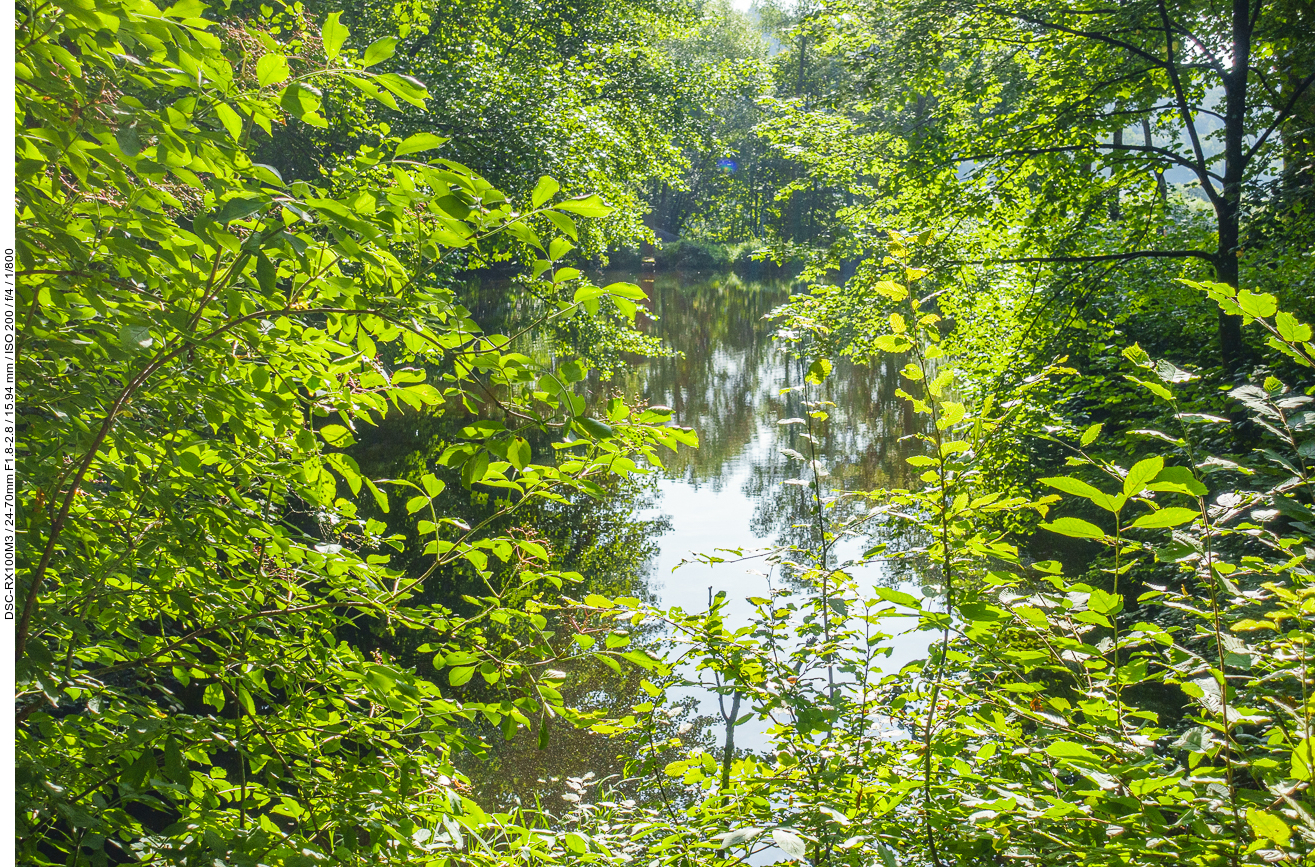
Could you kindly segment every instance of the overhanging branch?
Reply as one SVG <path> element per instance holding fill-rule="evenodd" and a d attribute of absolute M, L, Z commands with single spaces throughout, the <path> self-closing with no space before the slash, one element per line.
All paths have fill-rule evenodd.
<path fill-rule="evenodd" d="M 1147 250 L 1138 250 L 1123 253 L 1063 256 L 1043 256 L 962 260 L 954 263 L 964 265 L 1046 263 L 1063 264 L 1074 264 L 1100 262 L 1129 261 L 1139 259 L 1180 259 L 1193 258 L 1202 260 L 1213 265 L 1216 259 L 1211 254 L 1197 250 L 1169 250 L 1165 251 Z"/>

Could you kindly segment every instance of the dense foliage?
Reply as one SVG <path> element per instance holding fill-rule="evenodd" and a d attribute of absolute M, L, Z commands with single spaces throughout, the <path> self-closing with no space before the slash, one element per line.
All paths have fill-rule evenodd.
<path fill-rule="evenodd" d="M 599 289 L 559 263 L 577 232 L 575 217 L 609 213 L 597 196 L 562 200 L 547 176 L 516 204 L 458 163 L 433 156 L 439 136 L 377 137 L 321 182 L 291 181 L 250 158 L 251 143 L 275 126 L 316 120 L 324 79 L 424 106 L 421 82 L 370 69 L 392 49 L 390 39 L 346 51 L 352 37 L 335 14 L 324 21 L 316 54 L 295 55 L 270 35 L 208 20 L 201 4 L 128 3 L 47 5 L 22 11 L 20 22 L 19 234 L 22 523 L 18 672 L 20 857 L 26 861 L 306 862 L 318 859 L 411 860 L 427 850 L 420 828 L 481 826 L 492 820 L 460 791 L 451 760 L 478 717 L 509 732 L 579 715 L 561 702 L 561 662 L 579 646 L 555 639 L 548 619 L 578 575 L 559 571 L 543 538 L 509 519 L 535 503 L 591 494 L 691 435 L 663 427 L 670 411 L 632 412 L 617 400 L 592 417 L 574 387 L 586 370 L 567 356 L 546 364 L 512 349 L 513 336 L 484 333 L 441 278 L 452 255 L 488 251 L 506 234 L 540 253 L 533 277 L 570 293 L 541 317 L 633 316 L 640 289 L 627 283 Z M 382 419 L 400 413 L 452 414 L 458 419 L 436 461 L 403 478 L 364 477 L 349 447 Z M 371 631 L 410 634 L 442 681 L 350 637 Z M 495 502 L 474 526 L 440 507 L 445 484 L 463 484 Z M 479 582 L 460 607 L 436 601 L 431 587 L 457 569 L 470 569 Z M 400 509 L 420 516 L 407 570 L 389 564 L 405 540 L 383 515 Z M 464 702 L 459 688 L 478 675 L 489 689 Z M 511 827 L 487 847 L 515 842 Z"/>
<path fill-rule="evenodd" d="M 59 0 L 17 6 L 19 375 L 18 857 L 24 864 L 1308 864 L 1315 857 L 1315 345 L 1310 322 L 1315 53 L 1308 5 L 1285 0 L 1000 6 L 943 0 L 728 6 L 661 2 L 231 5 Z M 636 355 L 660 351 L 635 322 L 646 294 L 585 275 L 588 261 L 653 236 L 683 233 L 667 261 L 730 263 L 714 242 L 806 261 L 809 287 L 771 312 L 789 386 L 766 405 L 789 436 L 771 477 L 758 480 L 780 545 L 702 559 L 759 558 L 772 590 L 749 600 L 754 616 L 739 626 L 723 594 L 701 612 L 665 607 L 644 585 L 658 520 L 644 516 L 644 474 L 700 440 L 670 410 L 636 401 Z M 877 392 L 900 403 L 886 488 L 858 492 L 818 450 L 833 440 L 859 453 Z M 735 282 L 689 296 L 668 351 L 762 316 L 785 292 L 756 294 Z M 675 472 L 721 461 L 761 421 L 738 393 L 682 396 L 717 419 Z M 687 360 L 672 352 L 642 373 L 679 392 Z M 763 729 L 768 747 L 737 749 L 737 731 Z M 716 694 L 717 716 L 695 717 L 700 694 Z"/>

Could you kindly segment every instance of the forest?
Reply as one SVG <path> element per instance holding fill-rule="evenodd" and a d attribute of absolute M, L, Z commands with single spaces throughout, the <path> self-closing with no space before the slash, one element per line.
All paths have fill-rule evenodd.
<path fill-rule="evenodd" d="M 211 0 L 16 0 L 17 521 L 15 732 L 17 863 L 35 865 L 329 865 L 726 867 L 794 862 L 812 867 L 1315 864 L 1315 191 L 1315 4 L 1305 0 Z"/>

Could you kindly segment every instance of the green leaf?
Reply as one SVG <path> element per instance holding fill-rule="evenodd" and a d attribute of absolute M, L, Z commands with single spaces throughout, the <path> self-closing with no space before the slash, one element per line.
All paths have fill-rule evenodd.
<path fill-rule="evenodd" d="M 959 422 L 965 417 L 966 411 L 964 405 L 958 402 L 947 402 L 941 405 L 941 414 L 937 421 L 937 427 L 943 430 Z"/>
<path fill-rule="evenodd" d="M 254 699 L 251 692 L 240 681 L 236 689 L 236 693 L 238 701 L 246 711 L 247 715 L 255 718 L 256 714 Z"/>
<path fill-rule="evenodd" d="M 280 187 L 284 186 L 284 182 L 280 173 L 272 166 L 261 163 L 252 163 L 249 169 L 250 174 L 269 185 Z"/>
<path fill-rule="evenodd" d="M 425 106 L 424 101 L 428 96 L 428 92 L 424 84 L 414 77 L 390 73 L 377 76 L 375 80 L 404 101 L 423 110 Z"/>
<path fill-rule="evenodd" d="M 1255 807 L 1247 807 L 1246 818 L 1257 838 L 1270 840 L 1281 847 L 1287 845 L 1291 837 L 1291 831 L 1283 819 L 1274 813 Z"/>
<path fill-rule="evenodd" d="M 1082 497 L 1111 512 L 1116 512 L 1120 510 L 1124 502 L 1122 497 L 1117 498 L 1103 492 L 1086 482 L 1070 477 L 1047 477 L 1039 479 L 1043 484 L 1069 494 Z"/>
<path fill-rule="evenodd" d="M 235 142 L 240 140 L 243 132 L 243 120 L 236 110 L 224 102 L 218 102 L 215 106 L 215 112 L 227 132 Z"/>
<path fill-rule="evenodd" d="M 1146 487 L 1150 490 L 1158 492 L 1179 493 L 1197 497 L 1203 496 L 1208 493 L 1208 489 L 1198 480 L 1190 469 L 1186 467 L 1173 466 L 1164 468 Z"/>
<path fill-rule="evenodd" d="M 546 210 L 542 214 L 561 231 L 573 240 L 578 242 L 578 230 L 574 221 L 568 216 L 553 210 Z"/>
<path fill-rule="evenodd" d="M 140 351 L 148 348 L 153 345 L 154 339 L 151 335 L 148 328 L 144 326 L 126 324 L 119 329 L 119 345 L 131 351 Z"/>
<path fill-rule="evenodd" d="M 1162 562 L 1180 562 L 1197 553 L 1196 548 L 1185 542 L 1171 540 L 1164 546 L 1155 550 L 1155 558 Z"/>
<path fill-rule="evenodd" d="M 1084 448 L 1092 444 L 1099 435 L 1103 428 L 1103 424 L 1099 423 L 1092 425 L 1085 430 L 1081 436 L 1080 441 L 1080 446 Z"/>
<path fill-rule="evenodd" d="M 120 124 L 115 134 L 116 141 L 120 149 L 125 156 L 130 158 L 135 157 L 140 153 L 141 149 L 137 123 L 135 121 L 127 124 Z"/>
<path fill-rule="evenodd" d="M 894 301 L 900 301 L 908 297 L 908 291 L 906 287 L 893 281 L 884 280 L 876 282 L 873 286 L 874 291 Z"/>
<path fill-rule="evenodd" d="M 1312 779 L 1312 772 L 1315 767 L 1315 740 L 1306 737 L 1298 743 L 1292 754 L 1291 761 L 1291 778 L 1304 781 Z"/>
<path fill-rule="evenodd" d="M 473 675 L 476 670 L 476 666 L 463 666 L 454 668 L 449 671 L 449 681 L 450 685 L 455 687 L 463 685 L 470 681 Z"/>
<path fill-rule="evenodd" d="M 590 436 L 596 439 L 609 439 L 615 436 L 615 431 L 611 426 L 599 420 L 587 417 L 581 417 L 575 420 L 579 426 Z"/>
<path fill-rule="evenodd" d="M 332 424 L 320 428 L 319 433 L 322 439 L 329 445 L 340 448 L 346 448 L 356 442 L 349 429 L 342 425 Z"/>
<path fill-rule="evenodd" d="M 586 217 L 598 218 L 607 216 L 612 213 L 614 209 L 607 205 L 595 194 L 571 199 L 557 203 L 554 207 L 558 210 Z"/>
<path fill-rule="evenodd" d="M 1068 741 L 1056 741 L 1047 746 L 1045 752 L 1053 758 L 1064 760 L 1081 760 L 1086 763 L 1097 764 L 1103 764 L 1103 760 L 1082 745 Z"/>
<path fill-rule="evenodd" d="M 281 106 L 295 117 L 302 118 L 319 109 L 323 93 L 316 88 L 301 82 L 292 82 L 283 92 L 279 101 Z"/>
<path fill-rule="evenodd" d="M 430 498 L 423 495 L 417 495 L 407 500 L 406 507 L 408 514 L 413 514 L 427 507 L 430 502 Z"/>
<path fill-rule="evenodd" d="M 226 703 L 226 699 L 223 688 L 219 683 L 212 682 L 206 686 L 203 692 L 203 702 L 215 708 L 217 712 L 222 711 Z"/>
<path fill-rule="evenodd" d="M 586 839 L 578 833 L 572 832 L 568 832 L 565 836 L 566 847 L 571 851 L 581 855 L 588 853 L 588 843 Z"/>
<path fill-rule="evenodd" d="M 1277 309 L 1277 301 L 1275 296 L 1265 293 L 1253 293 L 1247 290 L 1241 290 L 1237 293 L 1236 300 L 1238 305 L 1246 315 L 1256 318 L 1265 318 L 1274 315 Z"/>
<path fill-rule="evenodd" d="M 532 456 L 530 443 L 523 438 L 517 437 L 512 442 L 508 449 L 507 458 L 517 470 L 523 470 L 529 463 Z"/>
<path fill-rule="evenodd" d="M 353 459 L 344 453 L 330 453 L 325 456 L 325 462 L 340 474 L 350 487 L 354 496 L 359 494 L 362 487 L 362 477 L 358 467 Z"/>
<path fill-rule="evenodd" d="M 567 240 L 563 238 L 555 238 L 549 243 L 548 254 L 549 260 L 555 262 L 567 254 L 570 250 L 574 249 L 573 245 Z M 554 277 L 554 282 L 561 282 L 561 278 L 560 273 Z"/>
<path fill-rule="evenodd" d="M 384 513 L 389 513 L 389 501 L 386 493 L 379 489 L 375 483 L 368 478 L 364 479 L 366 485 L 370 490 L 379 509 Z"/>
<path fill-rule="evenodd" d="M 821 358 L 812 362 L 808 370 L 806 377 L 806 381 L 811 384 L 820 385 L 830 374 L 832 370 L 832 363 L 827 359 Z"/>
<path fill-rule="evenodd" d="M 1285 311 L 1280 311 L 1276 314 L 1275 321 L 1276 327 L 1282 339 L 1290 343 L 1302 343 L 1312 340 L 1312 330 L 1311 326 L 1300 322 L 1291 314 Z"/>
<path fill-rule="evenodd" d="M 399 39 L 394 36 L 388 36 L 376 40 L 367 47 L 362 58 L 362 66 L 366 68 L 386 60 L 392 57 Z"/>
<path fill-rule="evenodd" d="M 368 682 L 381 692 L 389 692 L 395 690 L 398 678 L 396 672 L 382 665 L 375 664 L 366 666 L 365 675 Z"/>
<path fill-rule="evenodd" d="M 166 776 L 174 782 L 184 785 L 190 785 L 191 775 L 178 743 L 172 735 L 166 738 L 164 749 L 164 768 Z"/>
<path fill-rule="evenodd" d="M 463 485 L 468 488 L 484 479 L 489 463 L 489 456 L 487 452 L 480 451 L 466 461 L 462 466 L 461 474 Z"/>
<path fill-rule="evenodd" d="M 263 294 L 269 295 L 277 289 L 277 280 L 278 270 L 262 249 L 257 255 L 256 266 L 256 272 L 257 282 Z"/>
<path fill-rule="evenodd" d="M 975 622 L 993 622 L 1005 619 L 1009 616 L 1007 612 L 995 606 L 982 603 L 966 603 L 959 606 L 959 613 L 967 620 Z"/>
<path fill-rule="evenodd" d="M 1097 588 L 1091 591 L 1088 601 L 1088 610 L 1106 616 L 1118 613 L 1123 607 L 1123 600 L 1121 596 Z"/>
<path fill-rule="evenodd" d="M 568 384 L 578 382 L 583 380 L 585 375 L 585 369 L 578 361 L 570 360 L 561 364 L 558 369 L 558 373 L 561 379 Z"/>
<path fill-rule="evenodd" d="M 1169 401 L 1173 401 L 1173 393 L 1164 386 L 1158 383 L 1150 382 L 1131 375 L 1125 375 L 1124 378 L 1145 388 L 1164 400 Z"/>
<path fill-rule="evenodd" d="M 256 70 L 258 83 L 261 87 L 265 87 L 280 84 L 289 78 L 291 73 L 287 58 L 279 54 L 269 53 L 261 57 L 257 62 Z"/>
<path fill-rule="evenodd" d="M 233 221 L 243 219 L 261 211 L 266 206 L 266 202 L 263 198 L 255 197 L 236 197 L 228 200 L 223 204 L 215 215 L 214 219 L 223 226 Z"/>
<path fill-rule="evenodd" d="M 1103 539 L 1106 535 L 1098 526 L 1081 519 L 1070 517 L 1064 517 L 1050 523 L 1043 522 L 1038 526 L 1051 531 L 1063 535 L 1076 538 Z"/>
<path fill-rule="evenodd" d="M 916 598 L 909 594 L 887 587 L 878 586 L 873 588 L 873 592 L 882 599 L 896 604 L 911 608 L 920 608 L 920 603 Z"/>
<path fill-rule="evenodd" d="M 605 286 L 602 291 L 608 295 L 615 296 L 637 301 L 646 299 L 647 295 L 641 287 L 636 284 L 627 282 L 615 282 Z"/>
<path fill-rule="evenodd" d="M 658 662 L 642 650 L 633 650 L 620 655 L 621 657 L 646 670 L 652 670 L 658 667 Z"/>
<path fill-rule="evenodd" d="M 559 183 L 551 177 L 545 175 L 540 178 L 532 192 L 531 197 L 531 207 L 537 209 L 550 200 L 560 189 Z"/>
<path fill-rule="evenodd" d="M 540 239 L 533 229 L 522 222 L 517 221 L 508 224 L 503 227 L 505 231 L 522 241 L 535 247 L 542 249 L 543 245 Z"/>
<path fill-rule="evenodd" d="M 395 157 L 401 157 L 405 155 L 436 149 L 449 140 L 431 133 L 416 133 L 403 140 L 395 152 Z"/>
<path fill-rule="evenodd" d="M 1133 528 L 1166 528 L 1178 526 L 1200 517 L 1200 513 L 1195 509 L 1179 507 L 1166 507 L 1139 517 L 1129 526 Z"/>
<path fill-rule="evenodd" d="M 873 342 L 874 347 L 879 350 L 884 352 L 897 353 L 904 352 L 911 348 L 913 344 L 907 337 L 898 335 L 883 334 L 876 337 Z"/>
<path fill-rule="evenodd" d="M 129 768 L 121 779 L 125 785 L 134 789 L 142 789 L 145 784 L 158 769 L 157 759 L 153 749 L 145 749 L 138 758 Z"/>
<path fill-rule="evenodd" d="M 341 23 L 342 12 L 333 12 L 328 15 L 321 29 L 321 38 L 323 47 L 328 59 L 333 60 L 337 58 L 349 34 L 348 28 Z"/>
<path fill-rule="evenodd" d="M 391 93 L 379 87 L 372 81 L 355 76 L 347 75 L 344 79 L 358 90 L 393 110 L 399 110 L 399 105 Z"/>
<path fill-rule="evenodd" d="M 1134 344 L 1123 349 L 1121 353 L 1123 357 L 1139 367 L 1149 367 L 1151 363 L 1149 354 L 1138 344 Z"/>
<path fill-rule="evenodd" d="M 1132 467 L 1124 481 L 1123 492 L 1125 496 L 1131 497 L 1141 492 L 1151 480 L 1155 478 L 1164 468 L 1164 459 L 1158 455 L 1138 462 Z"/>

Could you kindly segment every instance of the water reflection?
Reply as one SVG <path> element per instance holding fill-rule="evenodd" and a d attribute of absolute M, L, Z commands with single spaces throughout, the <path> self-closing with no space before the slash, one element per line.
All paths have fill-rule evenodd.
<path fill-rule="evenodd" d="M 651 359 L 634 365 L 617 381 L 625 394 L 674 408 L 676 421 L 699 432 L 701 447 L 672 457 L 664 470 L 659 507 L 671 517 L 672 530 L 661 539 L 657 578 L 663 582 L 663 602 L 697 609 L 709 586 L 726 590 L 734 598 L 764 590 L 756 578 L 688 566 L 671 576 L 670 569 L 692 552 L 724 548 L 756 548 L 776 544 L 808 545 L 815 542 L 810 489 L 787 482 L 808 477 L 807 465 L 787 455 L 791 451 L 816 460 L 825 473 L 824 489 L 851 491 L 904 485 L 910 419 L 895 394 L 899 378 L 895 366 L 865 367 L 841 362 L 823 386 L 809 386 L 806 394 L 782 391 L 805 383 L 806 362 L 791 358 L 773 339 L 774 326 L 766 317 L 800 287 L 785 280 L 746 280 L 734 275 L 693 277 L 679 274 L 656 274 L 643 281 L 655 319 L 644 327 L 680 353 L 678 357 Z M 819 442 L 811 447 L 801 425 L 781 425 L 782 420 L 804 416 L 803 399 L 829 401 L 829 418 L 812 429 Z"/>
<path fill-rule="evenodd" d="M 819 547 L 811 488 L 789 482 L 810 479 L 809 465 L 788 455 L 792 451 L 817 462 L 824 473 L 823 492 L 857 491 L 906 486 L 913 419 L 895 393 L 899 386 L 897 366 L 864 367 L 841 361 L 823 385 L 782 393 L 805 383 L 807 362 L 792 358 L 773 337 L 775 326 L 766 317 L 801 286 L 785 281 L 747 281 L 732 275 L 717 277 L 659 274 L 644 282 L 656 320 L 645 326 L 681 355 L 639 362 L 618 381 L 626 395 L 673 407 L 677 422 L 698 430 L 701 448 L 671 457 L 659 482 L 656 509 L 671 527 L 659 540 L 651 589 L 665 605 L 696 611 L 706 608 L 709 592 L 726 591 L 732 627 L 745 623 L 753 610 L 744 599 L 790 581 L 760 558 L 712 565 L 691 561 L 692 554 L 732 548 L 747 552 L 780 545 Z M 926 637 L 918 633 L 898 639 L 884 667 L 891 672 L 923 652 Z M 810 447 L 803 425 L 778 423 L 806 415 L 803 401 L 827 400 L 829 418 L 811 428 L 818 442 Z M 899 583 L 901 578 L 879 563 L 848 571 L 867 585 Z M 832 565 L 858 556 L 874 539 L 860 536 L 845 538 L 832 548 Z M 737 740 L 742 749 L 765 746 L 764 725 L 755 721 L 739 729 Z M 715 717 L 715 699 L 701 690 L 685 690 L 705 714 Z M 834 519 L 844 514 L 843 503 L 830 511 Z"/>
<path fill-rule="evenodd" d="M 824 489 L 851 491 L 904 485 L 911 420 L 894 394 L 899 381 L 896 367 L 862 367 L 841 362 L 823 386 L 809 386 L 805 399 L 830 401 L 829 418 L 815 427 L 815 451 L 801 434 L 804 428 L 777 422 L 805 415 L 802 393 L 781 391 L 804 383 L 806 363 L 790 358 L 774 341 L 768 314 L 802 287 L 785 280 L 748 280 L 735 276 L 608 274 L 600 282 L 639 281 L 648 293 L 652 318 L 640 317 L 641 326 L 678 353 L 668 357 L 630 360 L 610 383 L 590 382 L 595 398 L 606 392 L 674 408 L 677 423 L 697 429 L 702 446 L 666 456 L 667 464 L 650 485 L 622 486 L 608 503 L 577 503 L 523 518 L 551 539 L 562 560 L 553 566 L 581 571 L 588 586 L 575 591 L 632 595 L 695 612 L 706 607 L 709 589 L 728 592 L 731 620 L 748 618 L 747 595 L 765 595 L 769 582 L 789 580 L 758 561 L 676 567 L 694 552 L 816 544 L 810 490 L 788 482 L 809 477 L 806 465 L 788 456 L 789 450 L 814 458 L 825 472 Z M 460 759 L 483 801 L 504 806 L 532 794 L 557 807 L 565 791 L 563 776 L 620 773 L 628 745 L 564 727 L 553 732 L 549 748 L 543 752 L 527 731 L 508 745 L 490 730 L 488 755 Z M 409 420 L 361 447 L 361 462 L 397 475 L 411 474 L 430 464 L 454 420 Z M 489 332 L 510 333 L 515 323 L 533 318 L 539 305 L 524 293 L 491 282 L 470 285 L 462 300 Z M 636 672 L 628 669 L 621 675 L 573 669 L 565 692 L 582 706 L 621 716 L 639 693 Z M 684 741 L 709 740 L 708 717 L 689 720 L 683 715 L 665 724 L 685 728 Z M 704 693 L 686 692 L 686 713 L 715 714 Z M 922 649 L 921 640 L 898 646 L 887 668 L 896 668 Z M 891 583 L 895 578 L 877 565 L 853 574 L 867 583 Z M 444 506 L 456 514 L 469 506 L 454 479 Z M 851 537 L 833 552 L 841 560 L 858 555 L 867 540 Z M 738 743 L 750 749 L 760 745 L 761 727 L 746 725 Z M 455 574 L 434 589 L 438 597 L 456 596 L 463 587 Z M 552 348 L 542 339 L 516 349 L 543 357 Z"/>

